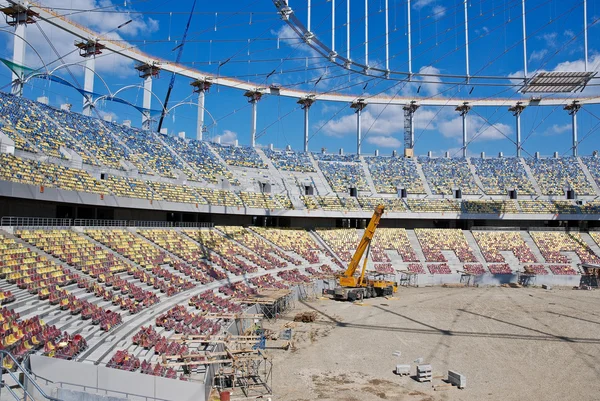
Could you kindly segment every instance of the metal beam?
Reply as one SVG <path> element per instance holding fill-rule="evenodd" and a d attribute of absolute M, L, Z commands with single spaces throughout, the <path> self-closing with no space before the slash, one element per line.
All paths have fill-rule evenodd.
<path fill-rule="evenodd" d="M 248 82 L 226 77 L 213 77 L 207 73 L 163 60 L 159 58 L 144 53 L 123 42 L 113 42 L 109 40 L 103 40 L 106 49 L 117 53 L 127 58 L 141 62 L 160 64 L 162 69 L 194 80 L 199 79 L 212 79 L 213 84 L 241 90 L 253 90 L 261 85 L 257 83 Z M 38 13 L 39 18 L 85 41 L 90 37 L 99 37 L 100 34 L 76 24 L 48 8 L 32 5 L 31 9 Z M 415 99 L 408 97 L 376 95 L 364 98 L 371 104 L 398 105 L 403 106 L 413 100 L 417 100 L 421 106 L 444 106 L 455 107 L 463 104 L 465 99 L 457 98 L 433 98 Z M 316 100 L 350 103 L 356 100 L 356 96 L 333 93 L 314 94 L 310 92 L 282 87 L 277 92 L 281 96 L 299 99 L 313 94 Z M 532 99 L 524 98 L 521 100 L 525 106 L 564 106 L 567 100 L 563 98 L 548 98 Z M 469 104 L 474 107 L 497 107 L 506 105 L 506 99 L 497 99 L 486 98 L 482 99 L 470 99 Z M 600 104 L 600 99 L 597 95 L 578 99 L 580 104 Z M 18 0 L 17 4 L 23 1 Z"/>

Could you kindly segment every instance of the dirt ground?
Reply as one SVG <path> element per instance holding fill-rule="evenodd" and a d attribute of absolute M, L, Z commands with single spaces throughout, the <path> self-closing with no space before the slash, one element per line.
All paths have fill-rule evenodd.
<path fill-rule="evenodd" d="M 600 292 L 565 289 L 546 290 L 535 288 L 433 288 L 400 289 L 395 299 L 370 299 L 361 305 L 322 299 L 297 304 L 297 309 L 287 315 L 291 320 L 296 312 L 313 310 L 318 312 L 318 320 L 313 323 L 292 323 L 295 349 L 287 351 L 273 350 L 273 400 L 297 401 L 312 400 L 346 400 L 350 401 L 391 400 L 431 401 L 444 400 L 599 400 L 600 394 Z M 462 390 L 445 387 L 437 390 L 433 387 L 442 384 L 449 368 L 466 376 L 467 388 Z M 433 367 L 434 383 L 419 383 L 414 378 L 418 357 Z M 411 376 L 397 376 L 392 372 L 397 364 L 411 364 Z M 288 321 L 284 318 L 272 323 L 271 328 L 279 329 Z"/>

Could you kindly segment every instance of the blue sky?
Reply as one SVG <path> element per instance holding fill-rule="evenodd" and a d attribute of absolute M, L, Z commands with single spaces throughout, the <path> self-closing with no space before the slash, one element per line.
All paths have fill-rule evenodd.
<path fill-rule="evenodd" d="M 427 82 L 399 82 L 350 73 L 324 59 L 298 39 L 295 33 L 279 17 L 271 0 L 221 2 L 198 1 L 182 59 L 183 64 L 210 74 L 234 77 L 261 85 L 276 83 L 310 91 L 350 93 L 357 96 L 376 95 L 420 97 L 502 98 L 507 106 L 473 109 L 469 115 L 469 154 L 515 154 L 514 118 L 507 110 L 520 96 L 514 87 L 459 85 L 429 78 Z M 172 51 L 180 42 L 193 1 L 67 0 L 46 0 L 41 2 L 107 38 L 123 40 L 149 54 L 174 62 L 177 53 Z M 523 76 L 521 0 L 474 1 L 468 2 L 471 75 L 502 76 Z M 583 1 L 526 0 L 528 72 L 583 69 Z M 464 13 L 462 0 L 413 0 L 411 11 L 413 72 L 465 75 Z M 522 114 L 522 135 L 526 154 L 570 154 L 571 138 L 570 117 L 559 107 L 530 108 Z M 293 99 L 266 95 L 258 104 L 258 143 L 301 150 L 303 141 L 303 113 Z M 319 151 L 323 146 L 333 153 L 341 148 L 350 153 L 356 150 L 355 130 L 356 118 L 348 104 L 318 101 L 310 110 L 310 150 Z M 238 140 L 240 144 L 249 144 L 251 109 L 241 91 L 214 86 L 206 96 L 206 108 L 217 121 L 216 126 L 207 115 L 208 137 L 222 136 L 223 141 Z M 430 150 L 439 155 L 446 151 L 458 157 L 462 140 L 461 119 L 452 108 L 423 107 L 417 111 L 415 152 L 422 155 Z M 400 106 L 369 105 L 363 113 L 363 153 L 402 151 L 404 122 Z M 406 1 L 389 0 L 391 70 L 408 71 Z M 47 64 L 59 58 L 48 44 L 42 32 L 50 39 L 60 57 L 72 52 L 75 38 L 43 22 L 38 26 L 28 26 L 26 35 Z M 105 52 L 97 61 L 97 70 L 113 92 L 124 86 L 141 83 L 131 61 Z M 369 65 L 384 65 L 384 0 L 369 0 Z M 585 106 L 578 115 L 580 154 L 589 154 L 600 147 L 600 106 Z M 72 103 L 74 111 L 81 111 L 81 98 L 74 89 L 35 79 L 24 89 L 27 97 L 49 96 L 51 104 Z M 351 0 L 351 59 L 364 63 L 365 21 L 364 0 Z M 312 0 L 312 32 L 331 48 L 331 1 Z M 588 0 L 589 70 L 599 70 L 600 4 Z M 189 137 L 195 136 L 196 109 L 184 104 L 166 117 L 164 126 L 173 134 L 184 130 Z M 134 125 L 141 125 L 141 116 L 137 110 L 108 102 L 99 104 L 98 113 L 112 115 L 117 121 L 132 120 Z M 335 45 L 337 51 L 346 54 L 346 0 L 336 0 Z M 169 106 L 194 100 L 188 78 L 177 78 Z M 77 85 L 83 85 L 83 69 L 73 66 L 59 74 Z M 163 72 L 152 88 L 159 98 L 164 98 L 171 75 Z M 306 1 L 291 0 L 290 5 L 304 25 L 307 21 Z M 4 45 L 0 49 L 0 57 L 12 58 L 12 35 L 1 33 Z M 128 100 L 141 106 L 142 90 L 134 88 L 123 93 Z M 35 69 L 42 65 L 32 49 L 27 49 L 26 63 Z M 1 86 L 10 82 L 9 69 L 0 67 Z M 596 96 L 599 90 L 589 86 L 580 96 Z M 63 57 L 68 62 L 81 62 L 82 58 L 75 53 Z M 95 92 L 106 93 L 100 82 L 96 79 Z M 119 29 L 115 28 L 130 19 L 134 21 Z"/>

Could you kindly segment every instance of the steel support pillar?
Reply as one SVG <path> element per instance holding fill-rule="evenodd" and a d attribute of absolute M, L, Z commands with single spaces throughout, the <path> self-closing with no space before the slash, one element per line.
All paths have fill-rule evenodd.
<path fill-rule="evenodd" d="M 95 73 L 95 57 L 101 53 L 105 46 L 98 42 L 93 40 L 89 40 L 85 42 L 76 42 L 75 45 L 79 50 L 79 55 L 85 58 L 84 87 L 85 93 L 83 97 L 83 109 L 82 114 L 89 116 L 91 115 L 93 104 L 93 97 Z"/>
<path fill-rule="evenodd" d="M 414 115 L 419 106 L 415 101 L 410 101 L 412 102 L 404 106 L 403 106 L 405 122 L 404 129 L 405 127 L 404 138 L 404 143 L 405 149 L 413 149 L 415 140 L 414 135 Z"/>
<path fill-rule="evenodd" d="M 13 48 L 13 63 L 17 66 L 23 66 L 25 57 L 25 30 L 26 24 L 20 21 L 15 27 L 15 32 Z M 21 69 L 18 76 L 14 71 L 12 74 L 12 80 L 11 93 L 18 96 L 21 96 L 23 91 L 23 72 Z"/>
<path fill-rule="evenodd" d="M 197 140 L 203 140 L 203 134 L 206 130 L 205 123 L 204 124 L 205 118 L 205 94 L 210 88 L 212 84 L 209 80 L 197 80 L 190 83 L 194 88 L 194 92 L 198 94 L 197 126 L 196 137 Z"/>
<path fill-rule="evenodd" d="M 145 76 L 144 81 L 143 106 L 144 110 L 142 114 L 142 129 L 146 130 L 150 130 L 152 125 L 150 111 L 151 107 L 152 93 L 152 76 L 150 75 L 146 77 Z"/>
<path fill-rule="evenodd" d="M 152 127 L 152 121 L 150 113 L 151 108 L 152 96 L 152 82 L 153 78 L 158 76 L 160 69 L 157 65 L 153 64 L 139 64 L 135 67 L 139 72 L 140 78 L 144 79 L 143 103 L 142 122 L 142 129 L 146 130 L 150 130 Z"/>
<path fill-rule="evenodd" d="M 512 112 L 516 119 L 516 156 L 521 158 L 521 120 L 520 116 L 522 112 L 525 108 L 521 102 L 517 102 L 517 104 L 509 108 L 509 112 Z"/>
<path fill-rule="evenodd" d="M 467 131 L 467 115 L 471 108 L 466 101 L 463 105 L 456 107 L 455 111 L 459 112 L 462 117 L 463 139 L 462 154 L 465 159 L 467 156 L 467 148 L 468 144 Z"/>
<path fill-rule="evenodd" d="M 248 99 L 248 100 L 252 105 L 251 132 L 250 130 L 250 141 L 251 147 L 256 147 L 256 138 L 257 116 L 257 105 L 258 101 L 262 98 L 262 92 L 256 90 L 253 91 L 248 91 L 244 94 Z"/>
<path fill-rule="evenodd" d="M 578 137 L 577 120 L 576 116 L 578 111 L 580 110 L 581 106 L 577 101 L 574 101 L 570 104 L 564 106 L 564 108 L 572 118 L 572 154 L 574 157 L 578 156 Z"/>
<path fill-rule="evenodd" d="M 362 130 L 361 121 L 362 111 L 367 105 L 362 98 L 350 104 L 352 109 L 353 107 L 356 111 L 357 119 L 357 148 L 356 152 L 358 156 L 361 154 L 362 136 Z"/>
<path fill-rule="evenodd" d="M 299 99 L 297 103 L 301 105 L 301 107 L 304 111 L 304 146 L 303 148 L 305 153 L 308 153 L 309 135 L 309 110 L 312 105 L 315 101 L 313 97 L 307 97 L 305 98 Z"/>

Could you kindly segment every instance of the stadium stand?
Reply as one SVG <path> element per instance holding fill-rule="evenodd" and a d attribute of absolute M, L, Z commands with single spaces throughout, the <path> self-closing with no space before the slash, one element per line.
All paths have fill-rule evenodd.
<path fill-rule="evenodd" d="M 489 195 L 507 195 L 508 190 L 517 190 L 517 194 L 532 195 L 536 193 L 531 182 L 527 177 L 525 169 L 521 163 L 519 158 L 471 158 L 470 161 L 473 166 L 483 185 L 484 192 Z"/>
<path fill-rule="evenodd" d="M 600 263 L 600 259 L 585 242 L 581 237 L 579 233 L 551 232 L 535 231 L 531 231 L 530 234 L 547 262 L 552 263 L 566 264 L 571 262 L 568 257 L 560 252 L 568 251 L 575 252 L 580 259 L 582 263 Z"/>
<path fill-rule="evenodd" d="M 519 200 L 518 202 L 519 206 L 523 213 L 534 214 L 576 214 L 580 212 L 579 207 L 572 201 L 564 200 L 560 201 L 554 200 Z"/>
<path fill-rule="evenodd" d="M 283 171 L 290 171 L 306 173 L 311 173 L 316 171 L 307 153 L 303 153 L 291 151 L 280 151 L 268 149 L 264 149 L 265 154 L 273 163 L 278 170 Z"/>
<path fill-rule="evenodd" d="M 578 195 L 590 195 L 594 194 L 593 189 L 579 165 L 576 158 L 570 157 L 562 157 L 564 158 L 526 159 L 526 162 L 529 166 L 544 195 L 564 195 L 566 188 L 574 189 Z"/>
<path fill-rule="evenodd" d="M 145 182 L 135 178 L 109 175 L 102 181 L 109 190 L 117 196 L 134 198 L 145 199 L 160 199 Z"/>
<path fill-rule="evenodd" d="M 201 249 L 197 243 L 193 241 L 188 237 L 167 229 L 149 229 L 147 230 L 138 230 L 138 233 L 158 246 L 182 259 L 185 263 L 190 265 L 194 269 L 207 276 L 207 280 L 213 281 L 213 279 L 220 280 L 226 278 L 226 274 L 208 264 L 206 259 L 208 251 Z"/>
<path fill-rule="evenodd" d="M 386 212 L 406 212 L 408 211 L 407 207 L 402 198 L 386 198 L 364 197 L 362 196 L 357 198 L 357 200 L 363 210 L 369 211 L 373 211 L 378 205 L 384 205 Z"/>
<path fill-rule="evenodd" d="M 451 199 L 406 199 L 409 209 L 413 212 L 421 213 L 442 212 L 455 212 L 460 213 L 462 210 L 461 205 L 458 201 Z"/>
<path fill-rule="evenodd" d="M 392 157 L 364 157 L 367 164 L 375 186 L 376 192 L 381 193 L 396 194 L 399 188 L 404 188 L 409 194 L 425 194 L 425 190 L 413 159 Z"/>
<path fill-rule="evenodd" d="M 316 232 L 342 261 L 349 262 L 357 247 L 360 239 L 356 229 L 317 229 Z"/>
<path fill-rule="evenodd" d="M 283 208 L 274 196 L 268 193 L 245 192 L 243 191 L 239 193 L 239 197 L 246 207 L 254 208 L 271 209 L 281 209 Z"/>
<path fill-rule="evenodd" d="M 418 239 L 427 262 L 448 262 L 441 250 L 449 250 L 454 252 L 461 262 L 478 262 L 466 240 L 461 229 L 421 229 L 417 228 L 414 231 Z"/>
<path fill-rule="evenodd" d="M 380 257 L 377 258 L 381 260 L 376 260 L 376 253 L 387 250 L 396 251 L 402 258 L 402 262 L 417 262 L 419 261 L 414 250 L 411 245 L 405 229 L 401 228 L 379 228 L 376 232 L 372 244 L 373 261 L 390 261 Z"/>
<path fill-rule="evenodd" d="M 369 189 L 365 175 L 361 165 L 358 163 L 350 163 L 328 162 L 319 161 L 318 165 L 333 191 L 345 193 L 350 187 L 354 187 L 359 191 L 366 191 Z"/>
<path fill-rule="evenodd" d="M 445 158 L 439 158 L 419 157 L 418 161 L 422 166 L 423 172 L 430 186 L 432 193 L 437 194 L 452 195 L 454 189 L 461 189 L 463 194 L 480 194 L 481 192 L 476 183 L 467 163 L 467 159 Z"/>
<path fill-rule="evenodd" d="M 164 177 L 171 178 L 178 178 L 174 172 L 176 169 L 182 171 L 187 175 L 189 179 L 193 179 L 196 175 L 184 166 L 157 138 L 154 133 L 129 127 L 119 124 L 106 122 L 106 127 L 112 131 L 114 135 L 121 139 L 125 144 L 136 156 L 133 158 L 136 164 L 143 163 L 149 167 L 154 172 Z"/>
<path fill-rule="evenodd" d="M 461 204 L 463 212 L 467 213 L 476 214 L 515 214 L 520 212 L 515 201 L 513 200 L 463 200 Z"/>
<path fill-rule="evenodd" d="M 123 170 L 120 160 L 128 160 L 129 156 L 125 149 L 114 139 L 101 120 L 85 116 L 81 114 L 62 110 L 58 110 L 44 105 L 39 105 L 52 120 L 53 120 L 89 152 L 102 164 L 108 167 Z"/>
<path fill-rule="evenodd" d="M 208 188 L 201 187 L 196 189 L 203 198 L 211 205 L 217 206 L 238 207 L 243 207 L 243 203 L 241 199 L 233 192 L 225 190 L 220 190 Z"/>
<path fill-rule="evenodd" d="M 112 253 L 94 244 L 84 236 L 70 230 L 20 230 L 16 232 L 18 236 L 29 243 L 59 259 L 104 285 L 104 287 L 112 286 L 113 288 L 120 287 L 122 295 L 131 294 L 133 298 L 123 298 L 116 300 L 117 304 L 133 313 L 139 312 L 143 308 L 149 307 L 159 302 L 159 298 L 154 291 L 147 291 L 129 281 L 124 280 L 117 273 L 126 272 L 132 274 L 138 269 L 132 265 L 125 263 Z M 141 283 L 143 277 L 136 277 Z"/>
<path fill-rule="evenodd" d="M 233 185 L 239 185 L 239 181 L 235 178 L 233 174 L 226 166 L 222 164 L 209 148 L 206 143 L 192 139 L 185 139 L 169 136 L 164 136 L 163 140 L 179 155 L 188 163 L 201 178 L 210 183 L 218 184 L 221 178 L 225 178 Z"/>
<path fill-rule="evenodd" d="M 495 263 L 505 262 L 505 258 L 501 255 L 500 251 L 509 251 L 513 253 L 521 263 L 534 263 L 539 262 L 534 255 L 521 236 L 519 232 L 485 231 L 473 231 L 472 233 L 478 244 L 481 250 L 486 262 Z"/>
<path fill-rule="evenodd" d="M 219 154 L 228 165 L 240 167 L 245 167 L 259 169 L 266 169 L 267 167 L 258 154 L 253 148 L 249 147 L 227 145 L 223 145 L 215 143 L 211 143 L 211 145 Z"/>
<path fill-rule="evenodd" d="M 278 247 L 288 252 L 294 252 L 309 263 L 314 264 L 319 262 L 319 257 L 317 252 L 322 250 L 321 249 L 304 229 L 269 229 L 258 227 L 251 227 L 250 229 Z"/>
<path fill-rule="evenodd" d="M 94 165 L 98 163 L 76 142 L 58 126 L 48 118 L 40 108 L 41 104 L 22 97 L 10 95 L 0 92 L 0 114 L 10 128 L 4 127 L 4 131 L 15 141 L 15 146 L 26 151 L 31 151 L 32 149 L 23 143 L 29 142 L 48 155 L 59 158 L 65 158 L 61 152 L 61 147 L 68 148 L 78 153 L 82 158 L 83 162 Z M 17 137 L 21 135 L 25 141 Z"/>

